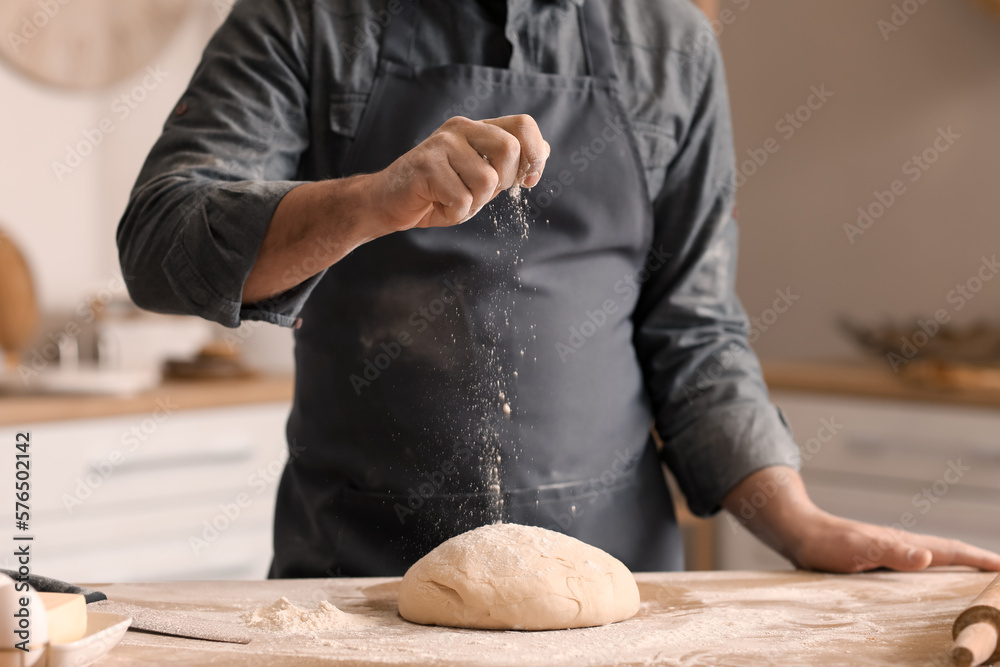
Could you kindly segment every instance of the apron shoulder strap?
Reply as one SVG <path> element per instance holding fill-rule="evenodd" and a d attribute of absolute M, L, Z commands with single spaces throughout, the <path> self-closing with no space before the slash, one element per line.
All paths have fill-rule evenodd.
<path fill-rule="evenodd" d="M 606 80 L 617 80 L 617 76 L 608 20 L 600 0 L 584 0 L 578 8 L 581 36 L 588 74 L 596 78 Z M 419 12 L 419 0 L 404 0 L 401 12 L 392 16 L 386 27 L 381 45 L 380 60 L 390 62 L 407 70 L 413 71 L 412 57 Z"/>
<path fill-rule="evenodd" d="M 588 72 L 595 78 L 606 80 L 617 81 L 617 73 L 608 20 L 601 0 L 583 0 L 579 10 L 581 33 Z"/>
<path fill-rule="evenodd" d="M 419 0 L 403 0 L 402 9 L 399 13 L 391 16 L 384 31 L 380 49 L 380 60 L 398 65 L 408 70 L 413 70 L 411 57 L 416 34 L 416 28 Z"/>

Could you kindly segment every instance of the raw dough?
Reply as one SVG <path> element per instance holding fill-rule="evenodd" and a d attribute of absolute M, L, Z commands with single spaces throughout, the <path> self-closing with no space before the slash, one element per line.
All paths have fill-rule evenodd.
<path fill-rule="evenodd" d="M 571 537 L 547 529 L 511 524 L 495 524 L 481 527 L 457 536 L 441 544 L 414 564 L 403 577 L 399 592 L 399 614 L 414 623 L 484 629 L 549 630 L 597 626 L 631 618 L 639 609 L 639 593 L 633 575 L 620 561 L 603 551 Z"/>

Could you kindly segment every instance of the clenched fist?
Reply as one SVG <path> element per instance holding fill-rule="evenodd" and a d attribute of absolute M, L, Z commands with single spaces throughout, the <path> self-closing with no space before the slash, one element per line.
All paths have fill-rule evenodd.
<path fill-rule="evenodd" d="M 526 114 L 476 121 L 461 117 L 452 117 L 429 137 L 383 170 L 370 177 L 372 205 L 384 234 L 419 227 L 438 227 L 451 226 L 467 221 L 500 192 L 515 185 L 531 187 L 538 183 L 549 154 L 549 145 L 544 140 L 534 119 Z"/>
<path fill-rule="evenodd" d="M 526 114 L 479 121 L 457 116 L 448 120 L 428 138 L 380 172 L 303 184 L 291 189 L 280 202 L 270 222 L 253 267 L 243 286 L 242 303 L 255 303 L 285 291 L 342 259 L 356 248 L 385 235 L 417 227 L 449 227 L 468 220 L 501 191 L 516 184 L 531 188 L 539 182 L 550 150 L 534 120 Z"/>

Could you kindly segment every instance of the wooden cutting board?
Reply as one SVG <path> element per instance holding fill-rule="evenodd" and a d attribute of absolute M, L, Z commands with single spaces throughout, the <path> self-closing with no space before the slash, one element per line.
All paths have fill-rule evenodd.
<path fill-rule="evenodd" d="M 399 618 L 396 603 L 399 579 L 318 579 L 137 584 L 99 584 L 101 590 L 121 601 L 204 616 L 243 627 L 243 614 L 286 597 L 300 608 L 315 609 L 322 599 L 353 615 L 349 625 L 298 636 L 252 629 L 253 639 L 248 645 L 228 645 L 132 632 L 101 662 L 101 667 L 188 665 L 283 667 L 350 665 L 573 667 L 641 665 L 756 667 L 772 665 L 863 665 L 873 667 L 947 664 L 953 620 L 994 577 L 987 573 L 937 570 L 932 572 L 831 575 L 797 572 L 739 572 L 643 573 L 636 575 L 642 602 L 639 614 L 628 621 L 603 627 L 551 632 L 481 631 L 419 626 Z"/>
<path fill-rule="evenodd" d="M 36 330 L 39 316 L 33 283 L 28 265 L 23 255 L 9 236 L 0 229 L 0 346 L 7 356 L 8 363 L 16 362 L 16 356 L 30 341 Z"/>

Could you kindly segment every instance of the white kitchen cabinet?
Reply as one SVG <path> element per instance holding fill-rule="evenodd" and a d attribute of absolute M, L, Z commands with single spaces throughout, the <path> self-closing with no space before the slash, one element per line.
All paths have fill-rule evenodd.
<path fill-rule="evenodd" d="M 287 457 L 284 430 L 289 408 L 286 402 L 206 409 L 171 409 L 117 417 L 36 423 L 31 429 L 31 498 L 32 572 L 78 582 L 225 579 L 260 579 L 266 577 L 272 554 L 271 536 L 274 502 L 280 475 Z M 0 488 L 2 492 L 4 533 L 13 534 L 14 447 L 17 428 L 0 428 Z M 6 568 L 13 564 L 9 556 L 3 561 Z"/>
<path fill-rule="evenodd" d="M 1000 553 L 1000 409 L 785 391 L 773 392 L 772 401 L 783 409 L 803 453 L 803 476 L 813 499 L 822 509 L 854 519 L 959 539 Z M 791 566 L 760 543 L 728 516 L 717 522 L 718 566 L 722 569 L 785 569 Z"/>

